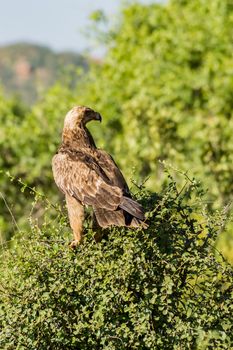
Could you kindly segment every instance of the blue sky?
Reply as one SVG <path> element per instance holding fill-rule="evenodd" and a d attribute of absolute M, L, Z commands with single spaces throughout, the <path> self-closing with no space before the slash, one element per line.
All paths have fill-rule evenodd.
<path fill-rule="evenodd" d="M 82 33 L 83 28 L 87 27 L 89 23 L 88 17 L 90 13 L 98 9 L 102 9 L 110 16 L 114 17 L 122 4 L 122 0 L 0 0 L 1 7 L 0 16 L 0 45 L 8 44 L 19 41 L 26 41 L 43 44 L 52 48 L 58 51 L 65 50 L 70 50 L 81 51 L 90 47 L 90 42 Z M 141 0 L 138 2 L 147 3 L 157 2 L 156 0 Z"/>

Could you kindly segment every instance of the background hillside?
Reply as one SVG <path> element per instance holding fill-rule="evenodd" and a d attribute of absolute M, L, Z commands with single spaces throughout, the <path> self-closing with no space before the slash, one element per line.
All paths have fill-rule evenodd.
<path fill-rule="evenodd" d="M 76 70 L 81 68 L 86 73 L 89 64 L 87 59 L 80 54 L 72 52 L 64 52 L 56 53 L 49 48 L 44 46 L 28 44 L 29 43 L 18 43 L 1 47 L 0 48 L 0 85 L 4 87 L 5 92 L 9 95 L 14 94 L 18 95 L 25 103 L 30 104 L 34 103 L 41 95 L 44 92 L 58 80 L 69 76 L 72 84 L 77 83 L 77 74 L 75 74 Z"/>

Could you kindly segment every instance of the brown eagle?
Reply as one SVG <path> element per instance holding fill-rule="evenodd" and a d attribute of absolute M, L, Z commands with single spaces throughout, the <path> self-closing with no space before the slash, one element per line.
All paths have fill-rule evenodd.
<path fill-rule="evenodd" d="M 89 121 L 94 120 L 102 121 L 101 115 L 88 107 L 82 106 L 76 106 L 69 111 L 65 118 L 64 127 L 62 137 L 62 143 L 52 161 L 52 169 L 55 182 L 58 187 L 65 195 L 70 223 L 72 229 L 74 234 L 74 240 L 71 245 L 74 247 L 82 240 L 82 229 L 84 217 L 84 205 L 91 206 L 93 209 L 95 220 L 100 227 L 105 228 L 109 226 L 119 226 L 138 227 L 142 225 L 145 218 L 143 209 L 141 205 L 131 198 L 130 192 L 124 177 L 111 156 L 103 150 L 97 148 L 91 135 L 86 126 Z"/>

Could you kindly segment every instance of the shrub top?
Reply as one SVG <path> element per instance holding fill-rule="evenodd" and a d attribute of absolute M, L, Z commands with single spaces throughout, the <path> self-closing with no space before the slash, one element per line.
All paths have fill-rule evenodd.
<path fill-rule="evenodd" d="M 121 228 L 113 228 L 106 231 L 101 243 L 95 244 L 93 231 L 87 224 L 84 242 L 73 252 L 64 239 L 67 228 L 61 215 L 54 221 L 46 222 L 39 228 L 36 224 L 32 226 L 30 234 L 16 237 L 14 246 L 2 253 L 3 261 L 0 277 L 0 349 L 83 349 L 141 349 L 229 349 L 233 341 L 232 322 L 233 309 L 232 292 L 233 270 L 214 249 L 213 243 L 224 222 L 221 213 L 209 216 L 205 213 L 199 197 L 201 192 L 198 184 L 192 181 L 181 190 L 177 189 L 176 184 L 171 180 L 160 195 L 150 194 L 143 190 L 138 193 L 137 198 L 147 207 L 149 228 L 145 230 Z"/>

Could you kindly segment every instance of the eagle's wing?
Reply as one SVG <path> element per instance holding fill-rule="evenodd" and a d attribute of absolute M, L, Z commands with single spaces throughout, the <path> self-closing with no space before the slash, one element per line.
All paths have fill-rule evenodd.
<path fill-rule="evenodd" d="M 98 163 L 101 168 L 104 169 L 105 173 L 110 179 L 112 185 L 116 186 L 121 188 L 123 192 L 123 195 L 130 197 L 131 197 L 130 191 L 123 175 L 112 157 L 112 156 L 103 150 L 99 149 L 96 150 L 98 161 Z"/>
<path fill-rule="evenodd" d="M 145 220 L 143 207 L 138 203 L 131 198 L 131 194 L 125 179 L 123 175 L 113 159 L 108 153 L 100 149 L 96 149 L 95 153 L 95 157 L 99 166 L 103 169 L 105 174 L 109 179 L 112 186 L 115 186 L 121 189 L 123 194 L 119 207 L 125 211 L 124 218 L 125 222 L 132 220 L 132 216 L 137 218 L 141 220 Z M 104 214 L 103 208 L 97 208 L 99 209 L 93 208 L 96 214 L 100 213 Z M 119 223 L 119 213 L 115 214 L 115 218 Z M 106 216 L 110 217 L 112 215 L 105 211 Z M 128 214 L 131 214 L 130 218 Z"/>
<path fill-rule="evenodd" d="M 57 185 L 63 193 L 70 195 L 83 204 L 110 210 L 116 210 L 120 204 L 123 198 L 122 189 L 117 186 L 112 185 L 108 177 L 93 157 L 80 151 L 70 153 L 68 149 L 67 152 L 58 153 L 53 158 L 52 165 L 54 178 Z"/>

